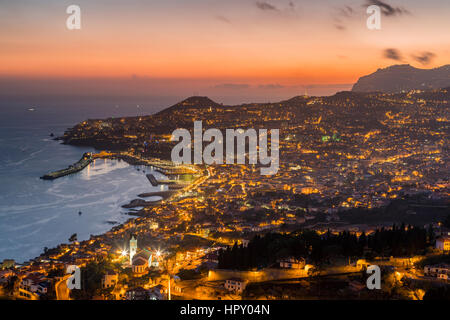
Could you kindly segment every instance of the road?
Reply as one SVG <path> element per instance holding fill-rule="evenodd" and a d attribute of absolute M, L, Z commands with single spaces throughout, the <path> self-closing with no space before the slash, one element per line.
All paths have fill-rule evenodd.
<path fill-rule="evenodd" d="M 62 280 L 58 281 L 55 285 L 56 299 L 59 300 L 70 300 L 70 298 L 69 294 L 70 290 L 67 287 L 67 280 L 70 276 L 70 274 L 63 276 Z"/>

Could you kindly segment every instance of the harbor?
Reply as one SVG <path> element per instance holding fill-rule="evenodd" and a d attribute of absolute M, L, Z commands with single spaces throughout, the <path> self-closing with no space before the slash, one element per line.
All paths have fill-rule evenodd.
<path fill-rule="evenodd" d="M 133 156 L 128 153 L 113 153 L 102 151 L 98 153 L 92 153 L 88 152 L 83 154 L 82 158 L 77 162 L 64 169 L 56 171 L 44 175 L 39 178 L 46 180 L 52 180 L 78 172 L 82 170 L 97 159 L 114 159 L 123 160 L 131 165 L 143 165 L 150 166 L 154 171 L 165 175 L 174 177 L 176 179 L 158 180 L 156 179 L 153 174 L 147 174 L 146 176 L 152 186 L 165 185 L 169 185 L 169 189 L 179 189 L 189 184 L 193 176 L 197 176 L 199 173 L 198 169 L 193 166 L 177 165 L 170 162 L 155 158 L 149 159 L 144 159 Z M 187 177 L 191 177 L 188 181 L 184 181 Z"/>

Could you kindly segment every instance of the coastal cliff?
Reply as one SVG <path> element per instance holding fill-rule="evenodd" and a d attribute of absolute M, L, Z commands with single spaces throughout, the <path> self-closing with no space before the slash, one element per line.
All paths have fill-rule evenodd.
<path fill-rule="evenodd" d="M 416 68 L 408 64 L 396 65 L 383 69 L 379 69 L 372 74 L 360 77 L 358 81 L 354 85 L 352 89 L 353 92 L 375 92 L 392 93 L 404 91 L 415 90 L 438 89 L 448 87 L 450 86 L 450 65 L 445 65 L 441 67 L 432 69 L 422 69 Z"/>

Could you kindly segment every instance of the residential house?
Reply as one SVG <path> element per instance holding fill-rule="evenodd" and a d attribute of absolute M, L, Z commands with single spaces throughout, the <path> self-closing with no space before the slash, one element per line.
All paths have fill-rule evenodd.
<path fill-rule="evenodd" d="M 280 267 L 280 268 L 297 269 L 302 269 L 304 268 L 306 263 L 304 258 L 297 259 L 293 257 L 290 257 L 279 261 Z"/>
<path fill-rule="evenodd" d="M 435 265 L 428 265 L 424 267 L 424 274 L 428 276 L 439 278 L 439 279 L 448 280 L 450 276 L 450 264 L 439 264 Z"/>
<path fill-rule="evenodd" d="M 9 278 L 16 274 L 11 270 L 2 270 L 4 271 L 0 271 L 0 284 L 4 284 L 8 282 Z"/>
<path fill-rule="evenodd" d="M 135 287 L 137 288 L 133 288 L 126 291 L 125 296 L 125 300 L 147 300 L 149 299 L 149 295 L 148 290 L 145 289 L 141 287 Z"/>
<path fill-rule="evenodd" d="M 241 279 L 235 278 L 233 279 L 228 279 L 225 281 L 225 285 L 224 285 L 227 290 L 232 291 L 239 293 L 242 293 L 244 290 L 248 282 Z"/>
<path fill-rule="evenodd" d="M 450 251 L 450 236 L 446 235 L 441 237 L 437 239 L 436 240 L 436 248 L 442 251 Z"/>
<path fill-rule="evenodd" d="M 112 271 L 107 271 L 105 275 L 103 276 L 102 281 L 102 288 L 110 288 L 110 287 L 114 288 L 118 281 L 118 275 L 116 272 Z"/>

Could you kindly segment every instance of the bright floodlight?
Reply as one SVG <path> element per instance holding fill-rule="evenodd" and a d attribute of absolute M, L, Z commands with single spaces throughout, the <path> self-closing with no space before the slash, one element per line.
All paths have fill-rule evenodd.
<path fill-rule="evenodd" d="M 156 251 L 156 255 L 158 258 L 161 254 L 161 251 L 159 250 Z"/>
<path fill-rule="evenodd" d="M 124 249 L 121 253 L 122 256 L 126 256 L 127 255 L 127 251 L 125 250 Z"/>

